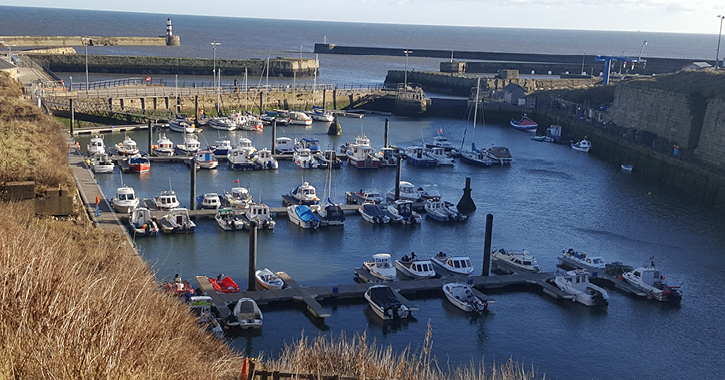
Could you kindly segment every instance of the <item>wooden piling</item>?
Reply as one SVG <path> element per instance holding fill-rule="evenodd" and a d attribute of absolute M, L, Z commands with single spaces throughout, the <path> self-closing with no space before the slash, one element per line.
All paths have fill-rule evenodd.
<path fill-rule="evenodd" d="M 402 174 L 402 156 L 398 155 L 396 163 L 396 173 L 395 194 L 395 200 L 399 200 L 400 198 L 400 185 Z"/>
<path fill-rule="evenodd" d="M 272 153 L 273 155 L 276 154 L 276 138 L 277 128 L 276 117 L 272 122 Z"/>
<path fill-rule="evenodd" d="M 190 166 L 190 205 L 189 210 L 196 210 L 196 164 L 194 159 L 192 156 L 189 168 Z"/>
<path fill-rule="evenodd" d="M 256 275 L 257 237 L 257 224 L 254 220 L 250 223 L 249 238 L 249 260 L 248 277 L 249 275 L 248 284 L 248 290 L 253 291 L 257 290 L 256 285 Z"/>
<path fill-rule="evenodd" d="M 487 214 L 486 219 L 485 233 L 484 244 L 483 263 L 482 276 L 488 276 L 490 271 L 491 249 L 491 243 L 493 220 L 493 214 Z"/>
<path fill-rule="evenodd" d="M 199 126 L 198 125 L 198 115 L 199 111 L 198 106 L 198 95 L 195 95 L 195 108 L 194 121 L 195 125 Z"/>
<path fill-rule="evenodd" d="M 71 115 L 70 126 L 70 133 L 72 137 L 74 130 L 74 124 L 75 120 L 74 115 L 74 99 L 70 98 L 72 99 L 69 99 L 69 106 Z"/>
<path fill-rule="evenodd" d="M 334 89 L 333 92 L 333 109 L 337 110 L 336 99 L 336 89 Z"/>
<path fill-rule="evenodd" d="M 384 148 L 388 148 L 388 144 L 389 126 L 389 120 L 387 117 L 385 120 L 384 139 Z"/>
<path fill-rule="evenodd" d="M 152 121 L 148 119 L 148 154 L 151 155 L 153 151 L 152 150 L 152 140 L 153 136 L 152 129 Z"/>

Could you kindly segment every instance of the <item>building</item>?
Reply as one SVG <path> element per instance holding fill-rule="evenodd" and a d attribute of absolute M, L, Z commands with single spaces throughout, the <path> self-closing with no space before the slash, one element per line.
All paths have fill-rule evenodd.
<path fill-rule="evenodd" d="M 714 67 L 713 66 L 706 62 L 694 62 L 690 64 L 683 67 L 682 68 L 681 70 L 701 70 L 706 69 Z"/>
<path fill-rule="evenodd" d="M 512 83 L 507 84 L 509 85 L 504 86 L 502 90 L 504 102 L 515 105 L 521 105 L 525 104 L 525 89 L 518 84 Z"/>
<path fill-rule="evenodd" d="M 17 80 L 17 66 L 7 61 L 3 58 L 0 58 L 0 72 L 7 72 L 12 80 Z"/>

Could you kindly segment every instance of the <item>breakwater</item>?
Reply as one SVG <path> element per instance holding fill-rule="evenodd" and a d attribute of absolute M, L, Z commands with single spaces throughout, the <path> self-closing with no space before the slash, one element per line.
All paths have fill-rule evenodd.
<path fill-rule="evenodd" d="M 0 46 L 35 47 L 64 47 L 83 46 L 87 44 L 90 46 L 180 46 L 180 36 L 137 37 L 135 36 L 0 36 Z"/>
<path fill-rule="evenodd" d="M 166 57 L 88 55 L 88 71 L 96 73 L 190 75 L 208 75 L 214 69 L 214 60 L 206 58 L 190 58 Z M 237 59 L 216 59 L 216 67 L 225 76 L 243 76 L 246 69 L 247 75 L 263 75 L 269 65 L 269 76 L 294 77 L 313 76 L 319 69 L 319 62 L 313 59 L 295 58 L 277 58 L 268 60 L 252 59 L 243 60 Z M 28 55 L 35 61 L 43 67 L 52 71 L 69 72 L 84 72 L 86 68 L 86 55 L 78 54 L 76 55 Z"/>

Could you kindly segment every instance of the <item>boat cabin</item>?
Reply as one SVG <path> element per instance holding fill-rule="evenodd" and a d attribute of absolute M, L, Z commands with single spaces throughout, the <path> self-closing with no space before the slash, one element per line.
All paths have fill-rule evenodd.
<path fill-rule="evenodd" d="M 277 153 L 281 153 L 290 152 L 294 151 L 294 142 L 291 138 L 285 137 L 278 137 L 275 141 L 275 149 Z"/>
<path fill-rule="evenodd" d="M 463 269 L 468 268 L 472 268 L 471 260 L 467 257 L 451 257 L 446 262 L 450 267 Z"/>
<path fill-rule="evenodd" d="M 215 209 L 220 207 L 221 205 L 219 197 L 217 193 L 206 193 L 202 195 L 199 203 L 202 208 L 209 209 Z"/>
<path fill-rule="evenodd" d="M 157 199 L 157 207 L 165 209 L 173 208 L 178 206 L 179 204 L 178 200 L 177 200 L 175 192 L 171 191 L 162 191 L 161 195 Z"/>
<path fill-rule="evenodd" d="M 377 255 L 373 255 L 375 266 L 378 269 L 389 269 L 393 267 L 391 259 L 391 256 L 388 254 L 375 254 Z"/>

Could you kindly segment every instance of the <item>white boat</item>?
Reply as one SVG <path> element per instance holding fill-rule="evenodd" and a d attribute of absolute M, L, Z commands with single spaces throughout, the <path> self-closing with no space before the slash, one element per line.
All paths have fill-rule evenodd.
<path fill-rule="evenodd" d="M 126 136 L 124 140 L 116 145 L 116 150 L 119 155 L 124 155 L 129 156 L 134 155 L 139 153 L 139 149 L 137 148 L 137 144 L 130 136 Z"/>
<path fill-rule="evenodd" d="M 275 154 L 292 154 L 294 151 L 294 142 L 291 138 L 285 137 L 277 137 L 275 140 Z"/>
<path fill-rule="evenodd" d="M 205 193 L 197 198 L 197 202 L 200 209 L 217 209 L 221 207 L 221 202 L 218 193 Z"/>
<path fill-rule="evenodd" d="M 97 153 L 106 153 L 104 141 L 104 137 L 101 135 L 97 135 L 92 137 L 87 145 L 87 153 L 89 157 Z"/>
<path fill-rule="evenodd" d="M 216 141 L 214 146 L 210 147 L 215 156 L 219 159 L 226 159 L 233 147 L 230 140 L 225 138 L 221 138 L 221 139 Z"/>
<path fill-rule="evenodd" d="M 249 150 L 245 148 L 233 147 L 229 152 L 227 158 L 228 162 L 228 166 L 232 169 L 237 170 L 253 170 L 255 167 L 255 163 L 252 156 L 250 156 Z"/>
<path fill-rule="evenodd" d="M 455 275 L 462 275 L 467 276 L 472 274 L 474 269 L 468 256 L 457 256 L 449 255 L 443 252 L 440 252 L 430 259 L 432 263 Z"/>
<path fill-rule="evenodd" d="M 365 299 L 369 302 L 371 308 L 377 316 L 384 320 L 396 320 L 410 317 L 410 309 L 402 303 L 399 297 L 388 285 L 377 284 L 371 286 L 364 294 Z"/>
<path fill-rule="evenodd" d="M 440 147 L 433 147 L 427 149 L 425 153 L 428 157 L 435 160 L 437 165 L 442 166 L 453 166 L 455 162 L 452 157 L 445 152 L 444 148 Z"/>
<path fill-rule="evenodd" d="M 541 269 L 535 257 L 525 250 L 519 251 L 506 250 L 502 248 L 497 250 L 494 248 L 491 255 L 491 260 L 494 265 L 500 265 L 510 270 L 517 271 L 521 271 L 531 273 L 538 273 Z"/>
<path fill-rule="evenodd" d="M 225 117 L 214 117 L 207 120 L 207 125 L 217 130 L 232 131 L 237 129 L 237 123 L 233 119 Z"/>
<path fill-rule="evenodd" d="M 111 200 L 112 205 L 115 210 L 121 213 L 128 213 L 134 208 L 139 206 L 140 201 L 138 197 L 137 198 L 133 188 L 128 186 L 124 186 L 117 189 L 116 194 Z"/>
<path fill-rule="evenodd" d="M 167 211 L 179 207 L 180 205 L 175 193 L 172 189 L 167 191 L 165 190 L 161 192 L 159 196 L 154 199 L 157 209 Z"/>
<path fill-rule="evenodd" d="M 273 229 L 277 223 L 273 220 L 269 211 L 269 207 L 265 204 L 261 204 L 255 203 L 250 206 L 242 213 L 241 218 L 245 224 L 245 228 L 251 227 L 251 223 L 255 223 L 259 229 Z"/>
<path fill-rule="evenodd" d="M 562 265 L 578 269 L 578 268 L 587 270 L 591 272 L 603 272 L 607 266 L 604 258 L 600 256 L 592 256 L 582 252 L 575 251 L 571 248 L 567 250 L 562 250 L 562 254 L 557 259 L 561 261 Z"/>
<path fill-rule="evenodd" d="M 264 126 L 262 121 L 256 117 L 257 116 L 236 114 L 235 120 L 237 124 L 237 128 L 242 130 L 249 131 L 263 131 Z"/>
<path fill-rule="evenodd" d="M 228 208 L 222 208 L 218 210 L 215 219 L 220 228 L 226 231 L 230 231 L 241 230 L 244 228 L 244 223 L 236 214 L 234 209 Z"/>
<path fill-rule="evenodd" d="M 176 147 L 177 152 L 181 155 L 192 156 L 201 149 L 201 145 L 197 138 L 194 134 L 187 134 L 184 140 L 184 144 L 177 144 Z"/>
<path fill-rule="evenodd" d="M 169 212 L 159 220 L 159 225 L 163 233 L 193 233 L 196 225 L 190 218 L 188 213 L 188 209 L 184 208 L 173 208 Z"/>
<path fill-rule="evenodd" d="M 308 205 L 291 205 L 287 207 L 287 213 L 289 218 L 291 222 L 298 226 L 302 228 L 309 229 L 317 229 L 320 225 L 320 220 L 313 212 Z"/>
<path fill-rule="evenodd" d="M 628 165 L 622 164 L 621 166 L 621 170 L 627 172 L 632 172 L 633 170 L 633 165 Z"/>
<path fill-rule="evenodd" d="M 305 137 L 299 140 L 295 140 L 295 150 L 307 149 L 314 154 L 320 152 L 319 143 L 319 139 L 312 137 Z"/>
<path fill-rule="evenodd" d="M 412 252 L 411 256 L 405 255 L 399 260 L 395 260 L 395 266 L 400 272 L 409 277 L 418 279 L 423 278 L 433 278 L 436 274 L 432 262 L 428 260 L 421 260 L 417 259 L 414 252 Z"/>
<path fill-rule="evenodd" d="M 493 162 L 499 162 L 503 164 L 503 160 L 498 158 L 490 151 L 486 151 L 476 148 L 475 142 L 472 142 L 470 150 L 461 149 L 460 155 L 463 162 L 472 165 L 483 167 L 489 167 L 495 163 Z M 473 120 L 473 133 L 475 137 L 479 101 L 480 85 L 480 78 L 478 78 L 476 90 L 474 111 Z M 466 135 L 464 131 L 464 137 L 461 146 L 462 148 L 464 145 Z M 497 147 L 497 151 L 501 149 L 508 149 L 501 147 Z"/>
<path fill-rule="evenodd" d="M 309 149 L 305 148 L 301 148 L 294 151 L 293 156 L 293 161 L 297 168 L 304 169 L 318 168 L 318 163 L 315 157 L 311 153 Z"/>
<path fill-rule="evenodd" d="M 277 275 L 267 268 L 262 269 L 264 270 L 257 270 L 255 273 L 256 282 L 264 289 L 281 289 L 284 285 L 284 281 Z"/>
<path fill-rule="evenodd" d="M 104 153 L 96 153 L 90 156 L 87 162 L 90 166 L 93 172 L 97 174 L 106 173 L 112 173 L 115 167 L 114 163 L 107 153 L 103 152 Z"/>
<path fill-rule="evenodd" d="M 363 263 L 363 268 L 376 278 L 385 281 L 393 281 L 396 276 L 396 268 L 391 258 L 390 254 L 385 253 L 373 254 L 373 259 Z"/>
<path fill-rule="evenodd" d="M 407 148 L 405 152 L 406 156 L 406 163 L 411 164 L 415 166 L 428 167 L 432 167 L 437 165 L 437 161 L 427 155 L 423 146 L 414 145 Z"/>
<path fill-rule="evenodd" d="M 354 203 L 360 204 L 367 203 L 372 203 L 379 204 L 384 200 L 377 189 L 370 188 L 368 189 L 360 189 L 360 191 L 352 192 L 350 193 L 351 199 Z"/>
<path fill-rule="evenodd" d="M 160 135 L 158 141 L 157 139 L 157 144 L 153 146 L 153 153 L 157 156 L 162 156 L 166 157 L 174 155 L 174 145 L 172 141 L 166 137 L 165 133 Z"/>
<path fill-rule="evenodd" d="M 303 112 L 297 111 L 288 111 L 287 114 L 289 119 L 289 123 L 293 125 L 301 125 L 310 126 L 312 123 L 312 118 Z"/>
<path fill-rule="evenodd" d="M 307 182 L 303 182 L 303 185 L 298 186 L 287 195 L 283 197 L 285 201 L 290 204 L 294 204 L 315 205 L 319 203 L 319 199 L 316 194 L 316 190 L 314 186 L 311 185 Z"/>
<path fill-rule="evenodd" d="M 591 148 L 592 147 L 591 142 L 585 139 L 583 139 L 579 141 L 571 144 L 571 147 L 575 150 L 587 153 Z"/>
<path fill-rule="evenodd" d="M 632 271 L 623 273 L 622 276 L 629 284 L 644 292 L 649 299 L 655 299 L 662 302 L 680 302 L 682 298 L 680 291 L 680 286 L 669 286 L 665 280 L 665 275 L 656 269 L 652 257 L 650 263 L 646 264 L 642 267 L 636 268 Z"/>
<path fill-rule="evenodd" d="M 197 152 L 193 160 L 198 164 L 200 168 L 205 169 L 216 169 L 218 166 L 218 160 L 214 154 L 211 150 L 205 149 L 207 150 L 201 150 Z"/>
<path fill-rule="evenodd" d="M 168 121 L 169 129 L 176 132 L 185 133 L 195 133 L 197 130 L 196 126 L 184 120 L 177 119 L 173 119 Z"/>
<path fill-rule="evenodd" d="M 555 285 L 563 291 L 572 295 L 572 300 L 580 303 L 586 306 L 608 305 L 609 301 L 608 293 L 602 288 L 589 282 L 589 277 L 590 273 L 582 269 L 578 269 L 565 272 L 557 271 L 554 281 Z"/>
<path fill-rule="evenodd" d="M 451 303 L 462 310 L 468 312 L 474 311 L 480 313 L 486 310 L 487 306 L 487 303 L 483 301 L 473 293 L 471 285 L 459 283 L 445 283 L 442 288 L 444 294 Z"/>
<path fill-rule="evenodd" d="M 428 199 L 424 205 L 428 217 L 438 221 L 447 222 L 452 222 L 463 221 L 467 219 L 467 216 L 459 212 L 456 206 L 449 202 L 440 200 Z"/>
<path fill-rule="evenodd" d="M 234 208 L 245 210 L 249 208 L 253 204 L 253 200 L 249 192 L 249 189 L 242 187 L 233 187 L 229 192 L 225 192 L 223 196 L 230 205 Z"/>
<path fill-rule="evenodd" d="M 399 185 L 399 199 L 405 200 L 409 200 L 413 202 L 417 201 L 422 197 L 419 191 L 412 183 L 405 181 L 401 181 Z M 395 188 L 388 190 L 386 195 L 388 200 L 395 201 Z"/>
<path fill-rule="evenodd" d="M 372 146 L 371 148 L 369 139 L 366 135 L 362 134 L 356 137 L 355 143 L 349 144 L 346 152 L 348 159 L 348 163 L 359 169 L 378 169 L 381 165 L 381 161 L 374 152 Z"/>
<path fill-rule="evenodd" d="M 234 150 L 239 151 L 246 152 L 246 156 L 251 158 L 257 150 L 253 145 L 251 140 L 248 138 L 243 137 L 239 138 L 234 146 Z"/>
<path fill-rule="evenodd" d="M 323 109 L 323 108 L 313 106 L 313 111 L 307 114 L 311 116 L 314 121 L 329 122 L 333 122 L 334 120 L 334 116 L 331 111 Z"/>
<path fill-rule="evenodd" d="M 406 200 L 398 200 L 389 204 L 386 209 L 387 215 L 391 218 L 391 222 L 394 222 L 406 224 L 419 224 L 423 221 L 419 213 L 413 211 L 412 206 L 413 205 L 412 201 Z"/>
<path fill-rule="evenodd" d="M 380 160 L 380 167 L 396 167 L 398 159 L 397 150 L 392 148 L 381 148 L 380 152 L 374 154 L 374 156 Z"/>
<path fill-rule="evenodd" d="M 358 210 L 364 220 L 370 223 L 375 224 L 386 224 L 390 222 L 390 218 L 383 210 L 382 206 L 377 204 L 371 203 L 367 203 L 362 205 Z"/>
<path fill-rule="evenodd" d="M 257 152 L 257 153 L 253 158 L 253 162 L 255 166 L 255 170 L 257 168 L 264 170 L 275 170 L 279 168 L 278 162 L 273 156 L 271 151 L 266 148 L 263 148 Z"/>
<path fill-rule="evenodd" d="M 227 319 L 226 325 L 232 327 L 238 327 L 244 329 L 261 329 L 263 322 L 263 316 L 261 311 L 255 301 L 249 298 L 242 298 L 235 303 L 227 305 L 232 311 Z"/>
<path fill-rule="evenodd" d="M 437 148 L 435 147 L 443 148 L 445 152 L 449 152 L 456 149 L 454 145 L 449 141 L 449 139 L 442 134 L 442 128 L 436 137 L 435 135 L 432 143 L 425 143 L 426 148 Z"/>
<path fill-rule="evenodd" d="M 142 207 L 137 207 L 131 210 L 129 220 L 129 227 L 134 237 L 151 236 L 157 235 L 159 230 L 157 225 L 151 217 L 149 209 Z"/>

